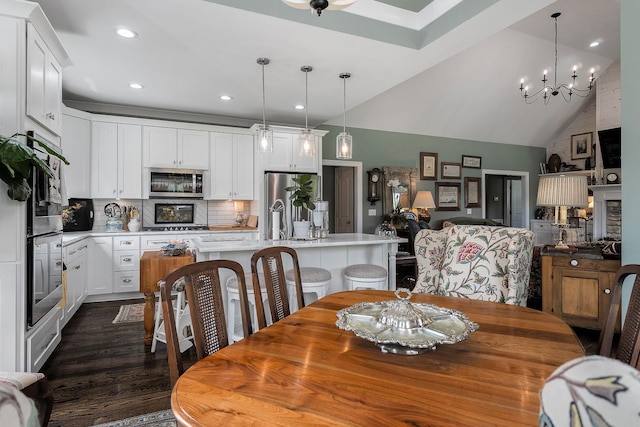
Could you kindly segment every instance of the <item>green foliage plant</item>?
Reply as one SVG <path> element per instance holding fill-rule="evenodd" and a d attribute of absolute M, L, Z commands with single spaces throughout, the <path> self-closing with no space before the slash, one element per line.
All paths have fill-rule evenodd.
<path fill-rule="evenodd" d="M 291 200 L 294 207 L 302 207 L 312 211 L 316 207 L 312 199 L 314 192 L 313 185 L 314 183 L 311 174 L 304 174 L 292 179 L 296 185 L 290 186 L 285 188 L 286 191 L 291 192 L 289 199 Z"/>

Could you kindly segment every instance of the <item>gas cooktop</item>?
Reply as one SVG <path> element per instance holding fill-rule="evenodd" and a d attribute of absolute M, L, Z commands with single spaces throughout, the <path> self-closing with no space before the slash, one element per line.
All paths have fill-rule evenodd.
<path fill-rule="evenodd" d="M 167 225 L 163 226 L 143 227 L 143 231 L 185 231 L 204 230 L 208 230 L 208 226 L 204 225 Z"/>

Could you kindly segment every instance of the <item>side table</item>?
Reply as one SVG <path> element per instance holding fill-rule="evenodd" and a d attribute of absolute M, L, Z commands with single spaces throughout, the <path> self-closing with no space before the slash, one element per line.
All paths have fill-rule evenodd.
<path fill-rule="evenodd" d="M 140 259 L 140 292 L 144 293 L 145 297 L 144 316 L 144 326 L 145 332 L 144 341 L 145 345 L 151 345 L 154 325 L 155 303 L 155 292 L 159 292 L 158 282 L 164 278 L 168 273 L 182 266 L 193 263 L 195 260 L 193 255 L 189 252 L 183 255 L 177 256 L 164 256 L 161 251 L 145 251 Z"/>

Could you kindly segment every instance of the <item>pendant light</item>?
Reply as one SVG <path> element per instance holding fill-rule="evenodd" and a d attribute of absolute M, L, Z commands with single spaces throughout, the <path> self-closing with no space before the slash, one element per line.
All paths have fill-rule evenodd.
<path fill-rule="evenodd" d="M 339 134 L 336 139 L 336 159 L 352 159 L 352 136 L 346 132 L 346 80 L 351 77 L 351 73 L 342 73 L 338 75 L 343 81 L 343 132 Z"/>
<path fill-rule="evenodd" d="M 302 132 L 299 137 L 299 154 L 302 156 L 315 156 L 315 146 L 314 135 L 308 127 L 308 73 L 313 70 L 313 66 L 302 66 L 301 69 L 305 74 L 305 128 Z"/>
<path fill-rule="evenodd" d="M 258 152 L 273 152 L 273 132 L 270 126 L 266 126 L 265 111 L 265 90 L 264 67 L 270 63 L 270 59 L 261 57 L 257 59 L 257 63 L 262 66 L 262 97 L 263 105 L 262 107 L 263 121 L 262 125 L 258 126 L 257 135 L 257 141 L 256 148 Z"/>

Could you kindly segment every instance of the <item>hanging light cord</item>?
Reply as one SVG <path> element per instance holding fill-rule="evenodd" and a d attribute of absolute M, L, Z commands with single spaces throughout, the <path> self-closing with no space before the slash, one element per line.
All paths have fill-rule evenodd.
<path fill-rule="evenodd" d="M 557 22 L 558 22 L 557 16 L 554 17 L 555 23 L 555 52 L 554 73 L 554 85 L 552 89 L 554 91 L 558 90 L 559 89 L 557 83 L 558 53 L 558 31 L 557 26 L 558 26 Z"/>
<path fill-rule="evenodd" d="M 262 64 L 262 93 L 263 109 L 262 114 L 263 112 L 263 127 L 266 127 L 266 123 L 265 110 L 266 106 L 265 97 L 265 84 L 264 61 Z"/>
<path fill-rule="evenodd" d="M 305 74 L 305 131 L 308 131 L 308 75 L 309 67 L 304 68 Z"/>
<path fill-rule="evenodd" d="M 346 77 L 347 76 L 343 77 L 343 133 L 346 133 Z"/>

